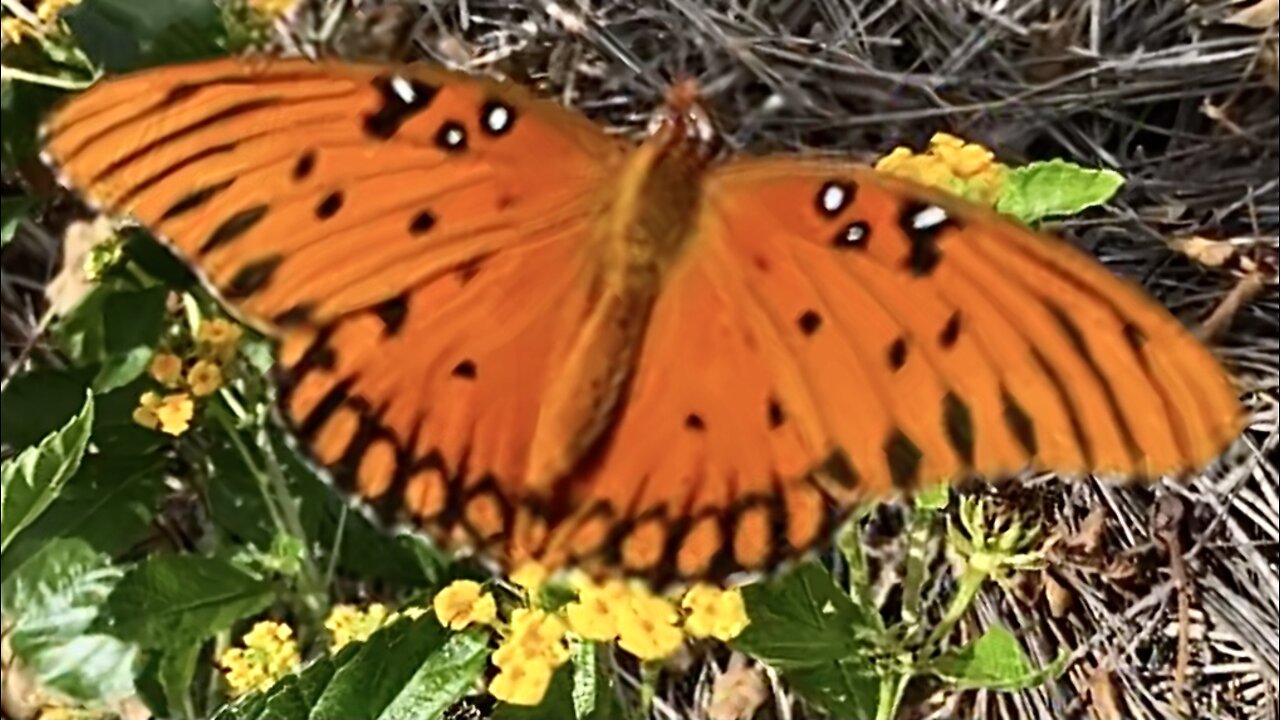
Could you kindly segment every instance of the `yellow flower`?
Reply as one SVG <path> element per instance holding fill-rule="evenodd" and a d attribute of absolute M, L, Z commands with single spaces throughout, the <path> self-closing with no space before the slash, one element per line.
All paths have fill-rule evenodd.
<path fill-rule="evenodd" d="M 235 354 L 237 344 L 242 337 L 243 331 L 238 324 L 222 318 L 202 321 L 197 333 L 197 340 L 201 343 L 203 352 L 225 363 L 229 361 Z"/>
<path fill-rule="evenodd" d="M 79 0 L 42 0 L 39 5 L 36 12 L 38 17 L 41 22 L 47 24 L 57 19 L 61 12 L 67 7 L 73 5 L 78 4 Z"/>
<path fill-rule="evenodd" d="M 559 616 L 540 609 L 518 608 L 513 612 L 510 625 L 502 643 L 492 656 L 493 662 L 501 671 L 490 683 L 489 692 L 499 699 L 509 703 L 523 705 L 536 705 L 542 700 L 555 669 L 567 661 L 571 653 L 565 643 L 566 626 Z"/>
<path fill-rule="evenodd" d="M 194 415 L 194 404 L 191 396 L 185 393 L 176 393 L 165 396 L 159 405 L 153 410 L 156 417 L 161 431 L 171 435 L 177 436 L 182 434 L 187 430 Z"/>
<path fill-rule="evenodd" d="M 135 423 L 154 430 L 158 427 L 160 422 L 156 412 L 164 402 L 156 392 L 144 392 L 139 400 L 139 404 L 132 413 L 132 418 Z"/>
<path fill-rule="evenodd" d="M 204 397 L 216 392 L 222 383 L 222 372 L 217 364 L 206 360 L 198 360 L 187 374 L 187 381 L 193 394 L 198 397 Z"/>
<path fill-rule="evenodd" d="M 504 668 L 533 660 L 547 662 L 553 669 L 568 660 L 570 653 L 565 641 L 566 626 L 559 616 L 540 609 L 519 608 L 513 611 L 509 629 L 502 643 L 493 656 L 494 665 Z"/>
<path fill-rule="evenodd" d="M 175 387 L 182 378 L 182 359 L 172 353 L 162 352 L 154 355 L 149 366 L 148 371 L 152 378 L 166 387 Z"/>
<path fill-rule="evenodd" d="M 542 700 L 551 681 L 554 669 L 548 662 L 541 660 L 528 660 L 528 661 L 502 668 L 498 675 L 490 682 L 489 691 L 494 697 L 509 704 L 531 706 L 538 705 Z"/>
<path fill-rule="evenodd" d="M 725 591 L 702 582 L 693 587 L 685 594 L 681 604 L 688 612 L 684 622 L 685 632 L 690 636 L 700 638 L 713 637 L 722 641 L 728 641 L 740 634 L 749 623 L 741 590 L 734 588 Z"/>
<path fill-rule="evenodd" d="M 457 580 L 440 591 L 433 600 L 433 607 L 440 622 L 451 629 L 460 631 L 472 623 L 490 625 L 496 620 L 496 604 L 491 594 L 483 592 L 480 584 L 470 580 Z"/>
<path fill-rule="evenodd" d="M 300 664 L 300 654 L 291 628 L 285 624 L 269 621 L 260 621 L 242 638 L 243 648 L 231 648 L 225 651 L 218 660 L 233 695 L 241 695 L 254 690 L 264 689 L 272 685 Z"/>
<path fill-rule="evenodd" d="M 536 594 L 543 584 L 548 576 L 548 571 L 546 567 L 535 561 L 526 561 L 519 566 L 510 576 L 511 581 L 523 589 L 530 595 Z"/>
<path fill-rule="evenodd" d="M 336 652 L 352 642 L 364 642 L 376 631 L 396 618 L 396 614 L 390 613 L 384 604 L 374 602 L 364 610 L 348 604 L 341 604 L 334 607 L 324 622 L 324 626 L 331 636 L 330 652 Z"/>
<path fill-rule="evenodd" d="M 670 601 L 635 588 L 618 617 L 619 647 L 643 660 L 657 660 L 669 656 L 679 648 L 684 638 L 676 624 L 679 618 L 677 611 Z"/>
<path fill-rule="evenodd" d="M 296 0 L 250 0 L 249 3 L 253 10 L 259 14 L 269 18 L 276 18 L 284 15 L 296 4 Z"/>
<path fill-rule="evenodd" d="M 20 44 L 27 36 L 33 36 L 36 34 L 33 28 L 24 21 L 15 17 L 6 17 L 0 23 L 0 34 L 6 44 Z"/>
<path fill-rule="evenodd" d="M 615 579 L 607 581 L 602 585 L 597 585 L 589 580 L 578 583 L 578 600 L 567 604 L 564 608 L 565 616 L 572 631 L 584 639 L 601 642 L 610 642 L 618 636 L 618 616 L 628 600 L 629 592 L 624 582 Z"/>
<path fill-rule="evenodd" d="M 929 148 L 926 152 L 918 154 L 905 147 L 898 147 L 879 160 L 874 167 L 882 172 L 911 180 L 921 184 L 942 189 L 985 204 L 994 204 L 1002 189 L 1007 168 L 998 162 L 991 151 L 976 143 L 968 143 L 957 137 L 944 133 L 937 133 L 931 138 Z"/>

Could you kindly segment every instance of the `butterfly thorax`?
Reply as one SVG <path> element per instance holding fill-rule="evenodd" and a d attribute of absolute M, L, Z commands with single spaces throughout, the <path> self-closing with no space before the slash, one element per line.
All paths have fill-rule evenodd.
<path fill-rule="evenodd" d="M 542 408 L 529 459 L 530 485 L 536 492 L 569 475 L 607 437 L 633 374 L 651 311 L 666 276 L 692 238 L 700 199 L 701 178 L 711 153 L 678 115 L 659 125 L 656 131 L 632 152 L 616 178 L 601 195 L 608 198 L 603 210 L 606 220 L 596 241 L 604 247 L 596 298 L 590 317 L 572 343 L 568 358 Z"/>

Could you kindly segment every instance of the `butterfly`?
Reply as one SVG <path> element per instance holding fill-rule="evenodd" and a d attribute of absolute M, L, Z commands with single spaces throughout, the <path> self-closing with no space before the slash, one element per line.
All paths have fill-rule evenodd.
<path fill-rule="evenodd" d="M 236 315 L 277 342 L 279 408 L 299 439 L 344 489 L 386 518 L 412 524 L 453 545 L 463 540 L 507 568 L 527 560 L 668 582 L 768 569 L 820 545 L 855 503 L 971 475 L 996 476 L 1032 469 L 1142 477 L 1193 471 L 1214 459 L 1242 428 L 1237 392 L 1213 356 L 1164 308 L 1075 248 L 956 198 L 835 157 L 782 156 L 722 158 L 707 115 L 688 86 L 674 87 L 646 139 L 635 144 L 522 87 L 433 67 L 243 58 L 159 68 L 100 83 L 52 112 L 44 128 L 46 156 L 66 184 L 106 211 L 131 214 L 183 257 Z"/>

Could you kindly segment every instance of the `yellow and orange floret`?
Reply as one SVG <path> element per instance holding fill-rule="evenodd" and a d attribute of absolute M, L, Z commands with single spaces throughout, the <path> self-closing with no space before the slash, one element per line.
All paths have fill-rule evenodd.
<path fill-rule="evenodd" d="M 981 204 L 994 205 L 1003 191 L 1008 168 L 997 161 L 991 151 L 979 144 L 971 143 L 946 133 L 936 133 L 931 139 L 927 150 L 919 154 L 906 147 L 897 147 L 878 161 L 875 166 L 878 171 L 908 179 L 927 186 L 939 188 Z"/>
<path fill-rule="evenodd" d="M 180 356 L 176 353 L 162 350 L 154 354 L 148 368 L 148 375 L 167 391 L 163 395 L 153 391 L 144 392 L 132 415 L 134 422 L 177 437 L 187 431 L 194 417 L 196 399 L 212 396 L 223 384 L 231 363 L 235 358 L 242 331 L 238 324 L 225 319 L 215 318 L 202 321 L 197 331 L 193 351 Z"/>

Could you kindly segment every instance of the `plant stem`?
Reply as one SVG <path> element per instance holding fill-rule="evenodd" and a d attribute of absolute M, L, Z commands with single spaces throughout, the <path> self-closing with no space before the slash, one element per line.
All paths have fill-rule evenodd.
<path fill-rule="evenodd" d="M 73 80 L 35 73 L 9 66 L 0 66 L 0 72 L 6 80 L 16 80 L 33 84 L 69 90 L 80 90 L 90 86 L 92 81 Z"/>
<path fill-rule="evenodd" d="M 876 720 L 893 720 L 896 716 L 910 676 L 906 675 L 899 676 L 891 675 L 882 678 L 879 685 L 879 692 L 876 716 Z"/>
<path fill-rule="evenodd" d="M 934 628 L 925 643 L 920 656 L 922 659 L 930 657 L 939 644 L 948 637 L 955 624 L 965 615 L 977 594 L 989 576 L 987 569 L 977 567 L 970 557 L 970 561 L 958 584 L 956 591 L 944 615 Z"/>

